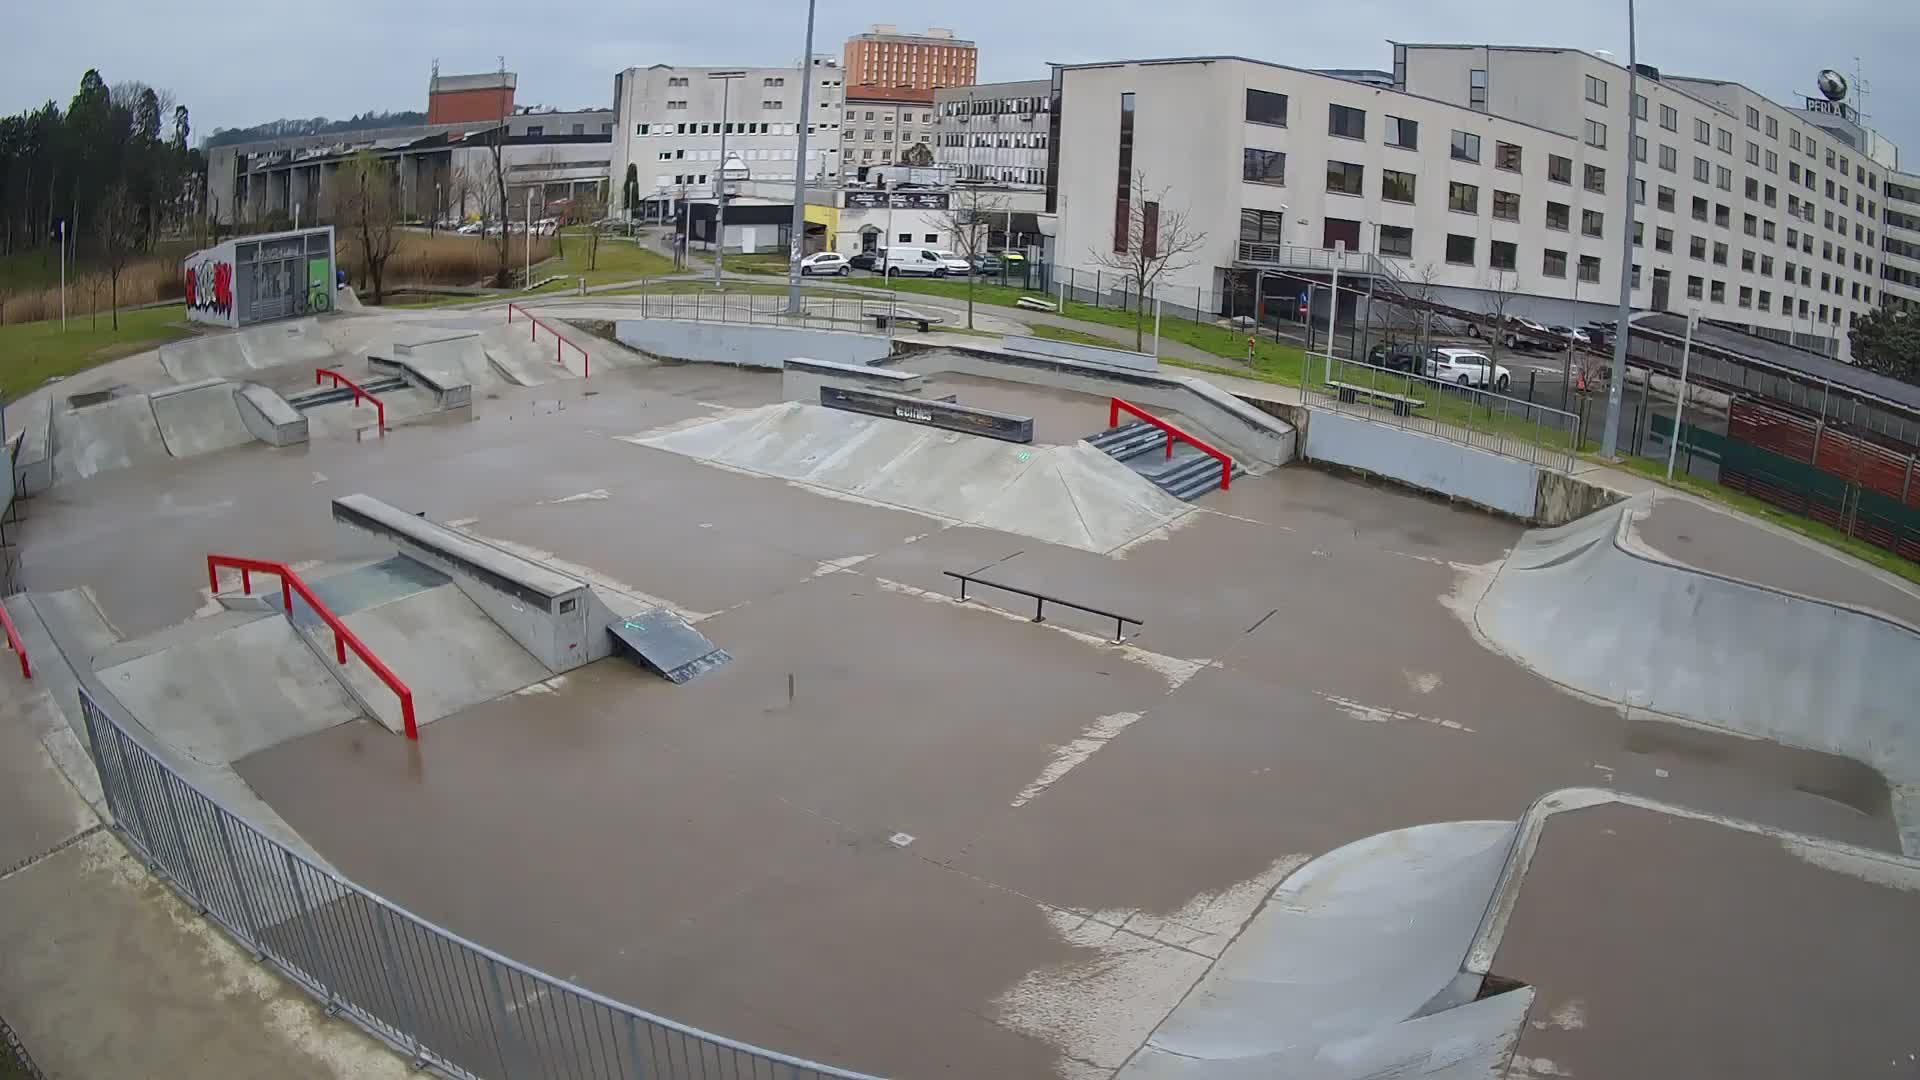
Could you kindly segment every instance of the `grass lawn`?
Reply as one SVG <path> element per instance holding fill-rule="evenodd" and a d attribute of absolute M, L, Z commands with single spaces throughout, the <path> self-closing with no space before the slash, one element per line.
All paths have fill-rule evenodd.
<path fill-rule="evenodd" d="M 1032 335 L 1036 337 L 1105 348 L 1115 348 L 1119 343 L 1100 335 L 1076 329 L 1047 325 L 1039 325 L 1031 328 Z"/>
<path fill-rule="evenodd" d="M 1920 564 L 1846 535 L 1820 522 L 1796 515 L 1750 496 L 1678 471 L 1671 481 L 1665 479 L 1665 462 L 1631 455 L 1617 463 L 1618 467 L 1646 476 L 1661 483 L 1733 508 L 1743 513 L 1786 528 L 1911 581 L 1920 583 Z"/>
<path fill-rule="evenodd" d="M 584 275 L 588 285 L 615 283 L 678 273 L 669 257 L 622 237 L 602 236 L 593 261 L 593 269 L 589 269 L 588 244 L 585 235 L 570 232 L 565 235 L 565 254 L 536 264 L 533 270 L 535 279 L 557 275 L 563 279 L 535 291 L 534 295 L 569 291 L 577 288 L 577 279 Z"/>
<path fill-rule="evenodd" d="M 190 335 L 183 306 L 169 306 L 120 312 L 118 332 L 113 330 L 111 317 L 103 313 L 95 320 L 92 316 L 70 317 L 64 334 L 58 319 L 0 326 L 0 394 L 9 399 L 43 384 L 51 377 L 74 374 L 110 360 Z"/>
<path fill-rule="evenodd" d="M 789 271 L 789 257 L 784 254 L 753 254 L 749 255 L 729 255 L 724 258 L 724 268 L 728 271 L 743 273 L 785 276 Z"/>

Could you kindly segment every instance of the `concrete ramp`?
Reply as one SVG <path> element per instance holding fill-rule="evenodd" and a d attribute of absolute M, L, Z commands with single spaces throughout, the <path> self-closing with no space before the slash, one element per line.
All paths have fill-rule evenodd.
<path fill-rule="evenodd" d="M 98 671 L 98 678 L 146 727 L 175 750 L 205 765 L 222 765 L 273 745 L 361 717 L 362 711 L 285 618 L 275 613 L 242 618 L 240 613 L 226 613 L 197 634 L 195 624 L 170 631 L 163 647 Z"/>
<path fill-rule="evenodd" d="M 1630 538 L 1633 516 L 1647 511 L 1650 497 L 1641 496 L 1559 528 L 1530 532 L 1514 551 L 1475 610 L 1474 622 L 1489 642 L 1555 682 L 1618 704 L 1860 760 L 1884 773 L 1893 789 L 1895 815 L 1907 851 L 1920 851 L 1920 729 L 1913 723 L 1920 687 L 1920 632 L 1889 617 L 1722 576 L 1668 561 Z"/>
<path fill-rule="evenodd" d="M 54 476 L 55 483 L 84 479 L 99 473 L 165 460 L 170 457 L 150 400 L 147 395 L 130 395 L 69 411 L 56 411 L 53 418 Z"/>
<path fill-rule="evenodd" d="M 338 351 L 311 318 L 271 323 L 238 331 L 212 331 L 195 338 L 161 347 L 158 354 L 162 366 L 173 380 L 186 383 L 217 377 L 246 376 L 253 372 L 291 365 L 321 366 L 337 361 Z"/>
<path fill-rule="evenodd" d="M 1193 510 L 1123 465 L 1089 446 L 1027 446 L 789 401 L 628 437 L 627 441 L 713 463 L 904 508 L 948 521 L 1024 535 L 1085 550 L 1107 553 L 1175 523 Z"/>
<path fill-rule="evenodd" d="M 517 323 L 510 326 L 501 326 L 488 329 L 480 334 L 481 348 L 485 359 L 499 378 L 519 387 L 538 386 L 555 379 L 571 377 L 573 373 L 566 367 L 556 361 L 551 336 L 539 343 L 530 340 L 523 324 Z"/>
<path fill-rule="evenodd" d="M 1280 1077 L 1331 1080 L 1405 1076 L 1488 1077 L 1500 1075 L 1524 1022 L 1531 992 L 1508 993 L 1475 1002 L 1479 979 L 1461 991 L 1462 969 L 1502 877 L 1516 834 L 1516 822 L 1484 821 L 1427 825 L 1376 835 L 1323 855 L 1284 880 L 1219 960 L 1118 1075 L 1123 1079 Z"/>
<path fill-rule="evenodd" d="M 253 442 L 254 436 L 243 418 L 236 400 L 237 385 L 224 379 L 211 379 L 149 394 L 152 407 L 165 447 L 174 458 L 185 458 Z"/>

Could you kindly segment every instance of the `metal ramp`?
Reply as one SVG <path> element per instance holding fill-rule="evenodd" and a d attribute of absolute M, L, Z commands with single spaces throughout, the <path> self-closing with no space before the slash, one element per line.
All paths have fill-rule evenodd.
<path fill-rule="evenodd" d="M 638 660 L 675 684 L 682 684 L 731 660 L 731 656 L 712 642 L 678 615 L 664 608 L 653 608 L 628 618 L 612 620 L 607 628 L 618 643 L 632 652 Z"/>

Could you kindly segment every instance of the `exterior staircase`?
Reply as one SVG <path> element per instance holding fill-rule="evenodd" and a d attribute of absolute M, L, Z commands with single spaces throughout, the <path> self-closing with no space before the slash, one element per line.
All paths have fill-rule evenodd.
<path fill-rule="evenodd" d="M 1221 487 L 1222 469 L 1219 460 L 1184 443 L 1176 443 L 1173 455 L 1169 458 L 1165 452 L 1167 433 L 1144 422 L 1134 422 L 1088 437 L 1085 441 L 1097 449 L 1122 462 L 1169 494 L 1188 502 Z M 1237 476 L 1245 472 L 1235 463 L 1232 473 Z"/>
<path fill-rule="evenodd" d="M 355 395 L 351 388 L 344 386 L 320 387 L 289 395 L 284 399 L 296 409 L 303 412 L 319 406 L 353 400 Z M 397 376 L 384 376 L 361 381 L 361 385 L 368 394 L 376 395 L 409 389 L 405 379 Z"/>

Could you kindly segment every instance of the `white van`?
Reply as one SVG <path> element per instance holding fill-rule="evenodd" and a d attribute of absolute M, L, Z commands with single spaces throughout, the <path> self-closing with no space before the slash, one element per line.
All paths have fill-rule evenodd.
<path fill-rule="evenodd" d="M 909 246 L 893 246 L 885 249 L 881 267 L 887 276 L 945 276 L 949 270 L 934 248 Z"/>

